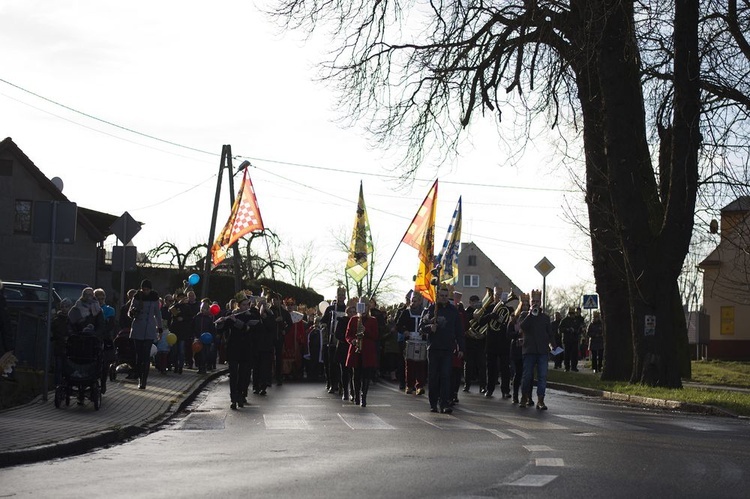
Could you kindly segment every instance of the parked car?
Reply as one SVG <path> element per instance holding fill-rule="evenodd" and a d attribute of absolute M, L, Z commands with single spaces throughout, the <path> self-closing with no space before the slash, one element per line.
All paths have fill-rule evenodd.
<path fill-rule="evenodd" d="M 83 288 L 90 287 L 88 284 L 71 282 L 61 282 L 55 281 L 53 284 L 53 288 L 60 298 L 69 298 L 74 303 L 81 297 Z M 25 281 L 27 282 L 40 285 L 46 288 L 48 287 L 48 281 L 44 280 L 40 280 L 36 281 Z"/>
<path fill-rule="evenodd" d="M 20 366 L 26 364 L 38 369 L 44 367 L 44 353 L 46 349 L 47 327 L 47 320 L 49 316 L 49 293 L 48 288 L 40 285 L 26 282 L 3 281 L 2 292 L 5 298 L 8 323 L 8 328 L 2 341 L 4 349 L 14 350 Z M 53 289 L 52 302 L 52 310 L 57 308 L 61 300 L 58 294 Z"/>

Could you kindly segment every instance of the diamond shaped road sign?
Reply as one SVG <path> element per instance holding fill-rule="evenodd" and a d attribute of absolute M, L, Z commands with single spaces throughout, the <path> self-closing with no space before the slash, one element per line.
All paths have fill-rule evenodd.
<path fill-rule="evenodd" d="M 550 274 L 555 267 L 545 256 L 535 265 L 535 269 L 544 277 Z"/>
<path fill-rule="evenodd" d="M 126 211 L 118 218 L 117 218 L 109 228 L 112 232 L 123 244 L 127 245 L 141 229 L 141 225 Z"/>

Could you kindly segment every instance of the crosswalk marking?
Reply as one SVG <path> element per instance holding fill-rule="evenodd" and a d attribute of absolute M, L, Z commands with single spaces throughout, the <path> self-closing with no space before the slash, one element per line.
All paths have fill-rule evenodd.
<path fill-rule="evenodd" d="M 481 430 L 485 428 L 470 422 L 465 421 L 452 416 L 430 413 L 426 414 L 408 413 L 413 417 L 442 430 Z"/>
<path fill-rule="evenodd" d="M 523 431 L 516 429 L 509 429 L 508 431 L 517 435 L 525 439 L 533 439 L 535 438 L 531 435 Z"/>
<path fill-rule="evenodd" d="M 515 417 L 495 416 L 496 419 L 521 428 L 531 430 L 567 430 L 567 427 L 554 423 L 548 421 L 544 421 L 526 418 L 527 417 Z"/>
<path fill-rule="evenodd" d="M 532 452 L 547 452 L 552 451 L 554 450 L 550 447 L 546 445 L 526 445 L 524 446 L 523 446 L 527 451 Z"/>
<path fill-rule="evenodd" d="M 593 426 L 611 430 L 628 430 L 641 431 L 646 430 L 646 428 L 626 423 L 608 419 L 585 415 L 568 415 L 558 414 L 555 416 L 559 417 Z"/>
<path fill-rule="evenodd" d="M 525 475 L 525 476 L 515 481 L 510 483 L 509 485 L 517 486 L 536 487 L 541 487 L 546 485 L 553 481 L 558 475 Z"/>
<path fill-rule="evenodd" d="M 264 414 L 263 416 L 265 425 L 267 429 L 278 430 L 305 430 L 310 429 L 309 425 L 301 414 Z"/>
<path fill-rule="evenodd" d="M 338 413 L 339 418 L 350 428 L 353 430 L 391 430 L 395 428 L 376 415 L 371 413 L 365 414 L 345 414 Z"/>
<path fill-rule="evenodd" d="M 729 431 L 730 429 L 724 426 L 719 425 L 715 424 L 697 421 L 685 421 L 673 420 L 669 422 L 670 424 L 697 431 L 713 432 L 722 431 Z"/>
<path fill-rule="evenodd" d="M 546 467 L 564 467 L 564 460 L 561 458 L 535 458 L 535 465 L 539 467 L 545 466 Z"/>
<path fill-rule="evenodd" d="M 487 429 L 487 431 L 501 439 L 511 439 L 512 437 L 498 430 L 492 429 Z"/>

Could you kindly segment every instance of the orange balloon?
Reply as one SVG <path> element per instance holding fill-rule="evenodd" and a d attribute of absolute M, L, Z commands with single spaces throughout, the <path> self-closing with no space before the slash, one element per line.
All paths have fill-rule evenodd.
<path fill-rule="evenodd" d="M 203 347 L 202 343 L 198 340 L 195 340 L 192 344 L 192 351 L 193 353 L 197 353 L 201 351 Z"/>

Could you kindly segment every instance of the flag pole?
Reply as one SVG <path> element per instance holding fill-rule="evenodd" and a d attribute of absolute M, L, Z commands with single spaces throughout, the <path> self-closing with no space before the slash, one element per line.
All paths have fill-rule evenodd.
<path fill-rule="evenodd" d="M 220 196 L 223 171 L 226 166 L 226 161 L 227 157 L 231 157 L 231 152 L 228 152 L 229 145 L 223 145 L 222 150 L 219 171 L 217 180 L 214 204 L 208 242 L 202 282 L 202 295 L 208 296 L 210 274 L 211 268 L 211 249 L 214 242 L 215 234 L 215 228 L 218 212 L 218 207 Z"/>

